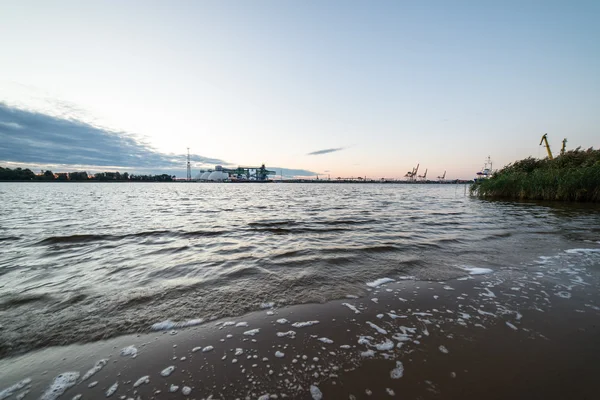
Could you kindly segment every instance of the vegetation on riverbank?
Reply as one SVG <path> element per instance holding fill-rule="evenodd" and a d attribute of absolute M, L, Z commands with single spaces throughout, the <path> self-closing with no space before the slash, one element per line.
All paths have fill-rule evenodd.
<path fill-rule="evenodd" d="M 39 175 L 28 169 L 23 169 L 19 168 L 13 169 L 0 167 L 0 181 L 57 181 L 59 182 L 74 181 L 121 182 L 135 181 L 152 182 L 170 182 L 175 180 L 175 176 L 165 174 L 157 175 L 138 175 L 130 174 L 126 172 L 122 173 L 118 172 L 104 172 L 91 175 L 84 171 L 79 172 L 54 173 L 51 171 L 41 171 Z"/>
<path fill-rule="evenodd" d="M 483 198 L 499 198 L 529 200 L 551 200 L 589 202 L 600 202 L 600 150 L 589 149 L 583 151 L 578 148 L 557 157 L 552 160 L 528 158 L 508 165 L 495 173 L 488 179 L 479 181 L 471 186 L 471 194 Z"/>

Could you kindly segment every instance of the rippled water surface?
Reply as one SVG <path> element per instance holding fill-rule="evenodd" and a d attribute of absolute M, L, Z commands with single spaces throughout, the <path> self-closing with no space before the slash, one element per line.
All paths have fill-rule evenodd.
<path fill-rule="evenodd" d="M 260 307 L 262 303 L 288 304 L 320 301 L 364 293 L 366 281 L 383 277 L 413 276 L 417 279 L 450 279 L 461 275 L 463 265 L 495 269 L 526 268 L 541 256 L 577 246 L 597 247 L 600 236 L 600 212 L 594 207 L 545 205 L 481 201 L 467 196 L 463 185 L 294 184 L 208 184 L 0 183 L 0 356 L 45 345 L 93 340 L 148 329 L 152 324 L 169 319 L 176 321 L 234 315 Z"/>

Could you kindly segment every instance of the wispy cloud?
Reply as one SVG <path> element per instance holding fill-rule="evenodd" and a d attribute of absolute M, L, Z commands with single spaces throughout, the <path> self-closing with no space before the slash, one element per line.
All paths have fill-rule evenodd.
<path fill-rule="evenodd" d="M 0 101 L 0 161 L 11 165 L 33 167 L 37 169 L 51 168 L 85 170 L 89 172 L 103 170 L 125 170 L 129 172 L 160 173 L 171 173 L 181 176 L 185 175 L 186 154 L 166 154 L 158 151 L 127 132 L 119 132 L 97 126 L 64 116 L 55 116 L 8 106 Z M 232 162 L 191 153 L 190 158 L 196 169 L 201 168 L 210 168 L 216 165 L 235 166 Z M 284 176 L 300 176 L 315 175 L 312 171 L 270 167 L 279 175 L 283 169 Z"/>
<path fill-rule="evenodd" d="M 341 148 L 331 148 L 314 151 L 307 154 L 308 155 L 321 155 L 339 151 L 346 149 L 343 147 L 339 147 Z"/>

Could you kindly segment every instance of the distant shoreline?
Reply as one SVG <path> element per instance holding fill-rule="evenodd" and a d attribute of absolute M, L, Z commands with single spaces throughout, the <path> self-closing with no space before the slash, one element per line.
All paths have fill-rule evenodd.
<path fill-rule="evenodd" d="M 345 180 L 339 181 L 335 180 L 292 180 L 252 181 L 222 182 L 200 181 L 186 181 L 180 180 L 163 182 L 165 181 L 122 181 L 124 180 L 106 181 L 89 180 L 83 181 L 60 181 L 54 180 L 50 181 L 32 180 L 0 180 L 0 183 L 16 182 L 20 183 L 66 183 L 70 184 L 83 183 L 87 184 L 90 183 L 133 183 L 137 184 L 142 183 L 181 183 L 190 184 L 194 183 L 203 184 L 216 184 L 220 183 L 235 184 L 239 184 L 248 183 L 252 184 L 269 183 L 299 183 L 322 184 L 386 184 L 429 185 L 470 184 L 474 181 L 469 181 L 457 180 L 445 182 L 431 181 L 420 182 L 400 181 L 357 181 Z"/>

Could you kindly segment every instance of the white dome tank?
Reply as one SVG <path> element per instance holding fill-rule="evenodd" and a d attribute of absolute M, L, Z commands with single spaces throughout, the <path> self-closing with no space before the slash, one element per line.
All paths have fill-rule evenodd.
<path fill-rule="evenodd" d="M 208 180 L 208 178 L 211 172 L 209 171 L 202 173 L 201 177 L 200 175 L 200 180 Z"/>

